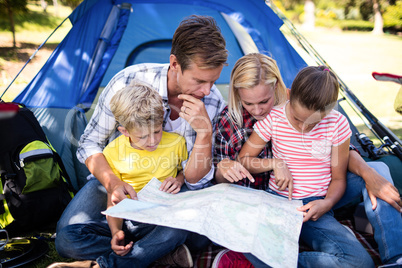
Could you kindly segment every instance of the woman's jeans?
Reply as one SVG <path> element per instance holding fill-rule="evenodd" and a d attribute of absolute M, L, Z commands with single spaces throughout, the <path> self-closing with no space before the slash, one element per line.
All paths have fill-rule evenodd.
<path fill-rule="evenodd" d="M 193 253 L 207 246 L 210 242 L 206 237 L 188 231 L 172 228 L 130 221 L 125 221 L 123 227 L 127 239 L 134 242 L 132 250 L 126 255 L 122 257 L 115 254 L 111 249 L 111 237 L 110 230 L 104 215 L 99 212 L 106 210 L 106 203 L 107 199 L 106 190 L 97 179 L 91 179 L 77 194 L 66 208 L 57 225 L 57 234 L 55 242 L 58 253 L 63 257 L 85 260 L 96 260 L 101 267 L 146 267 L 155 261 L 172 251 L 179 246 L 185 243 Z"/>
<path fill-rule="evenodd" d="M 303 224 L 300 238 L 311 247 L 315 251 L 307 251 L 299 253 L 298 267 L 373 267 L 374 265 L 369 255 L 355 237 L 332 216 L 332 212 L 328 212 L 317 221 L 309 221 Z M 383 263 L 393 262 L 402 256 L 402 222 L 401 213 L 384 201 L 377 198 L 377 207 L 373 212 L 371 201 L 367 193 L 363 179 L 355 174 L 348 172 L 347 177 L 347 187 L 344 195 L 334 208 L 339 208 L 363 196 L 365 208 L 368 218 L 374 229 L 374 237 L 379 247 L 380 253 Z M 391 177 L 388 166 L 381 162 L 369 162 L 368 164 L 376 170 L 382 176 L 392 183 Z M 250 254 L 244 254 L 256 268 L 261 267 L 269 267 L 254 256 Z M 303 203 L 311 201 L 306 199 Z"/>

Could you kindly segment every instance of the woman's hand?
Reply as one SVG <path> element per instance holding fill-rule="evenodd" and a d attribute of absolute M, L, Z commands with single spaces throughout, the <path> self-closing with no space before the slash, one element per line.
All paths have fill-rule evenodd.
<path fill-rule="evenodd" d="M 289 170 L 286 163 L 281 159 L 276 158 L 275 160 L 274 158 L 274 167 L 273 167 L 275 178 L 275 182 L 277 186 L 278 186 L 280 191 L 284 191 L 287 187 L 288 189 L 289 197 L 288 197 L 290 201 L 292 199 L 293 187 L 293 178 L 290 171 Z"/>
<path fill-rule="evenodd" d="M 315 200 L 311 202 L 310 202 L 303 206 L 296 209 L 303 212 L 303 222 L 307 222 L 309 220 L 315 221 L 317 220 L 323 215 L 331 209 L 332 207 L 331 203 L 324 199 L 318 199 L 320 200 Z"/>
<path fill-rule="evenodd" d="M 220 172 L 221 176 L 229 182 L 234 183 L 244 179 L 244 178 L 248 178 L 251 182 L 255 181 L 251 174 L 249 172 L 243 165 L 236 161 L 226 158 L 224 159 L 218 163 L 217 168 L 217 172 Z"/>
<path fill-rule="evenodd" d="M 133 245 L 133 243 L 132 241 L 126 245 L 125 244 L 125 238 L 124 240 L 125 235 L 123 231 L 122 230 L 118 230 L 112 237 L 111 244 L 112 251 L 113 250 L 117 255 L 122 256 L 126 255 L 131 249 Z"/>

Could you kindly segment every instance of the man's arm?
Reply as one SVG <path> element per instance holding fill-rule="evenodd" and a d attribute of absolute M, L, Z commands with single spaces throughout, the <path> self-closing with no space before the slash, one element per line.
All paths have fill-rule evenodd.
<path fill-rule="evenodd" d="M 137 197 L 136 193 L 132 186 L 121 180 L 114 174 L 105 157 L 102 152 L 89 156 L 85 162 L 85 163 L 89 170 L 101 183 L 111 195 L 111 200 L 113 204 L 116 204 L 127 197 L 128 194 L 132 199 L 136 199 Z"/>
<path fill-rule="evenodd" d="M 200 100 L 189 95 L 182 94 L 178 97 L 184 101 L 179 115 L 188 122 L 197 134 L 192 151 L 187 162 L 184 172 L 186 180 L 190 183 L 196 183 L 204 177 L 211 170 L 212 164 L 212 126 L 211 121 L 205 107 L 204 103 Z"/>
<path fill-rule="evenodd" d="M 377 204 L 376 198 L 379 198 L 385 201 L 399 211 L 402 211 L 402 202 L 400 198 L 398 190 L 388 181 L 382 176 L 373 168 L 371 168 L 357 152 L 351 149 L 348 165 L 348 170 L 353 173 L 363 178 L 364 182 L 365 180 L 367 190 L 373 206 L 372 207 L 373 211 L 376 208 Z"/>

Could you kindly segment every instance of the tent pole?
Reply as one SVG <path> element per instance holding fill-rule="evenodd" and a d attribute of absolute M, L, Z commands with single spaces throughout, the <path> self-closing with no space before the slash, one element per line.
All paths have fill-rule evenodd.
<path fill-rule="evenodd" d="M 20 74 L 30 61 L 34 58 L 37 53 L 46 43 L 50 38 L 59 28 L 68 18 L 68 17 L 64 19 L 53 31 L 45 40 L 35 51 L 30 57 L 24 65 L 19 71 L 16 76 L 15 76 L 11 82 L 3 92 L 0 98 L 1 99 Z"/>

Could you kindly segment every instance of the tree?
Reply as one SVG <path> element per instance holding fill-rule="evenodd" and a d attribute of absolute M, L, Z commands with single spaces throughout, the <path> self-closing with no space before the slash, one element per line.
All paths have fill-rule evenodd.
<path fill-rule="evenodd" d="M 381 35 L 384 33 L 383 30 L 383 20 L 382 15 L 380 9 L 379 1 L 377 0 L 373 0 L 373 4 L 374 20 L 374 27 L 372 33 L 374 34 Z"/>
<path fill-rule="evenodd" d="M 315 5 L 313 1 L 311 0 L 305 0 L 304 10 L 305 14 L 305 19 L 303 24 L 303 28 L 304 28 L 307 30 L 314 30 L 315 26 Z"/>
<path fill-rule="evenodd" d="M 28 12 L 27 4 L 27 0 L 0 0 L 0 14 L 1 14 L 8 17 L 10 25 L 10 31 L 12 32 L 13 38 L 13 45 L 14 49 L 16 47 L 15 26 L 14 18 L 15 14 L 20 13 L 24 13 Z"/>

